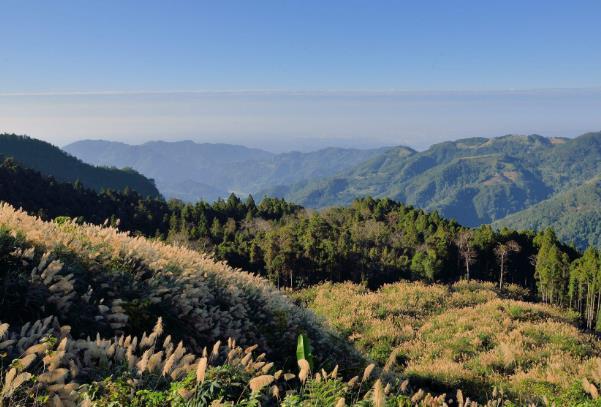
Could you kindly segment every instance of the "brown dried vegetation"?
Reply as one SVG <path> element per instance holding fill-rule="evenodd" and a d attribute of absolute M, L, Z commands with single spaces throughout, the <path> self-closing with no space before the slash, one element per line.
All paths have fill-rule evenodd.
<path fill-rule="evenodd" d="M 583 375 L 577 385 L 589 401 L 597 398 L 601 377 L 601 362 L 588 356 L 597 350 L 596 343 L 579 340 L 584 337 L 550 307 L 499 299 L 492 289 L 478 283 L 461 283 L 453 287 L 403 283 L 386 286 L 375 294 L 353 284 L 324 285 L 298 295 L 298 299 L 308 303 L 367 354 L 367 359 L 318 320 L 312 312 L 299 307 L 263 279 L 221 264 L 200 253 L 96 226 L 46 222 L 0 204 L 0 256 L 3 293 L 0 310 L 0 403 L 6 405 L 183 405 L 310 405 L 441 406 L 449 404 L 475 407 L 475 402 L 448 388 L 433 394 L 415 388 L 422 370 L 431 365 L 444 374 L 449 359 L 442 350 L 433 353 L 437 342 L 429 343 L 428 335 L 438 335 L 440 327 L 452 326 L 458 329 L 451 337 L 465 335 L 468 325 L 488 329 L 500 339 L 498 346 L 476 355 L 480 363 L 515 365 L 528 354 L 517 345 L 525 343 L 529 326 L 515 318 L 508 324 L 479 320 L 477 316 L 510 311 L 516 306 L 548 316 L 543 329 L 536 325 L 534 330 L 578 338 L 577 346 L 591 345 L 580 358 L 554 358 L 566 354 L 560 343 L 555 348 L 541 347 L 538 364 L 529 370 L 514 369 L 515 381 L 523 382 L 521 375 L 559 385 L 569 375 Z M 310 336 L 316 361 L 314 367 L 302 358 L 297 367 L 293 357 L 298 333 Z M 502 381 L 487 382 L 487 393 L 478 399 L 487 406 L 500 406 L 506 397 L 493 386 Z M 371 364 L 368 359 L 387 352 L 385 359 L 400 353 L 410 356 L 409 364 Z M 446 311 L 475 305 L 473 313 L 463 312 L 459 318 Z M 511 298 L 520 298 L 524 293 L 515 287 L 504 287 Z M 462 374 L 473 374 L 467 359 L 460 359 Z M 582 362 L 581 368 L 568 370 L 561 364 Z M 372 350 L 392 338 L 389 348 Z M 462 379 L 456 385 L 470 384 Z"/>

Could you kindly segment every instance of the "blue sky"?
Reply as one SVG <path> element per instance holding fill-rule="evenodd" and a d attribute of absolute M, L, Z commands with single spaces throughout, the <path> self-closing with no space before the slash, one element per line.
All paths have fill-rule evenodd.
<path fill-rule="evenodd" d="M 337 144 L 358 145 L 368 137 L 376 144 L 410 143 L 417 136 L 423 144 L 463 134 L 493 136 L 506 129 L 516 132 L 563 132 L 571 136 L 583 129 L 600 130 L 601 124 L 593 113 L 601 104 L 601 87 L 601 1 L 506 1 L 502 2 L 434 1 L 413 2 L 391 1 L 138 1 L 5 1 L 1 2 L 0 47 L 0 128 L 63 143 L 83 137 L 123 138 L 135 143 L 154 138 L 241 141 L 269 146 L 271 140 L 285 147 L 287 139 L 332 139 Z M 327 93 L 329 101 L 311 116 L 313 99 L 291 95 L 295 92 L 308 92 L 318 99 Z M 176 118 L 204 116 L 212 109 L 211 126 L 201 120 L 185 125 Z M 444 102 L 450 90 L 463 93 L 460 104 Z M 584 89 L 586 102 L 581 113 L 573 89 Z M 407 98 L 407 92 L 428 95 L 419 103 Z M 524 98 L 524 90 L 536 90 L 536 98 Z M 253 112 L 253 125 L 249 132 L 247 112 Z M 237 128 L 221 120 L 239 120 L 241 125 Z M 381 91 L 396 93 L 394 98 L 378 96 Z M 409 126 L 398 117 L 410 117 L 416 117 Z M 207 91 L 229 91 L 228 97 Z M 519 90 L 508 100 L 506 90 Z M 121 131 L 114 123 L 121 123 L 128 131 Z M 480 105 L 483 97 L 488 107 Z"/>

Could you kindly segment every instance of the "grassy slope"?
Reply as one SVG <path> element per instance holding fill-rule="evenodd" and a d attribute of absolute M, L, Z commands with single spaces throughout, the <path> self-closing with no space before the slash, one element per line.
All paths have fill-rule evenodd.
<path fill-rule="evenodd" d="M 361 352 L 371 357 L 387 370 L 407 376 L 412 382 L 435 391 L 450 391 L 457 386 L 473 397 L 484 398 L 491 395 L 495 386 L 501 388 L 516 401 L 540 403 L 543 396 L 557 400 L 559 406 L 569 404 L 584 394 L 580 384 L 581 377 L 594 377 L 601 362 L 601 345 L 595 338 L 578 330 L 576 326 L 576 316 L 554 307 L 521 301 L 525 293 L 516 287 L 511 287 L 500 296 L 492 283 L 458 283 L 450 287 L 401 282 L 385 286 L 376 292 L 370 292 L 361 286 L 350 284 L 327 284 L 298 292 L 296 300 L 306 304 L 338 331 L 349 338 Z"/>
<path fill-rule="evenodd" d="M 141 238 L 135 238 L 110 228 L 44 222 L 2 203 L 0 209 L 0 226 L 21 237 L 21 249 L 34 248 L 35 254 L 26 264 L 9 276 L 14 285 L 12 292 L 22 291 L 20 295 L 4 297 L 0 315 L 0 320 L 13 324 L 57 314 L 60 323 L 71 324 L 78 335 L 115 335 L 115 330 L 138 335 L 151 329 L 158 317 L 162 317 L 168 330 L 197 351 L 220 339 L 236 338 L 241 345 L 257 344 L 273 358 L 282 361 L 294 354 L 297 334 L 305 331 L 313 341 L 318 354 L 344 358 L 347 354 L 351 363 L 360 359 L 344 350 L 344 346 L 318 324 L 310 313 L 294 305 L 263 279 L 241 271 L 237 271 L 200 253 Z M 29 278 L 33 268 L 53 259 L 64 264 L 57 278 L 66 279 L 72 289 L 63 294 L 69 304 L 60 308 L 50 303 L 42 307 L 52 288 L 32 282 Z M 97 318 L 99 304 L 121 303 L 126 312 L 126 326 L 115 329 L 107 318 Z"/>
<path fill-rule="evenodd" d="M 0 256 L 3 293 L 0 311 L 0 380 L 26 379 L 19 392 L 10 394 L 10 400 L 30 400 L 32 393 L 55 400 L 81 400 L 82 395 L 102 400 L 101 406 L 116 402 L 127 404 L 162 400 L 158 405 L 181 405 L 186 397 L 237 400 L 259 398 L 275 403 L 276 396 L 249 392 L 250 379 L 265 374 L 280 388 L 295 391 L 288 399 L 315 405 L 331 405 L 342 396 L 353 405 L 361 398 L 376 399 L 378 384 L 371 379 L 351 387 L 328 373 L 314 371 L 306 383 L 286 382 L 275 370 L 293 364 L 296 334 L 306 332 L 313 342 L 317 366 L 332 369 L 337 362 L 344 378 L 363 358 L 316 320 L 311 313 L 297 306 L 263 280 L 213 261 L 202 254 L 98 227 L 43 222 L 5 205 L 0 207 Z M 320 286 L 295 294 L 296 300 L 306 303 L 383 367 L 382 379 L 396 389 L 387 395 L 393 405 L 409 405 L 398 375 L 410 377 L 412 384 L 453 395 L 457 386 L 483 401 L 492 397 L 492 385 L 502 386 L 514 399 L 541 401 L 542 393 L 552 397 L 562 394 L 559 405 L 588 399 L 581 387 L 572 387 L 573 393 L 566 395 L 570 385 L 585 376 L 599 385 L 599 342 L 575 329 L 573 317 L 555 308 L 519 301 L 526 293 L 513 286 L 501 300 L 491 284 L 457 284 L 452 287 L 414 283 L 396 283 L 373 293 L 353 284 Z M 214 341 L 234 337 L 242 345 L 259 344 L 257 353 L 265 350 L 275 365 L 268 364 L 253 352 L 253 357 L 231 343 L 210 360 L 206 383 L 193 379 L 205 346 L 210 350 Z M 140 345 L 137 349 L 126 336 L 135 334 Z M 176 343 L 181 340 L 185 349 L 174 355 Z M 84 340 L 98 332 L 107 339 Z M 24 368 L 30 354 L 38 354 L 33 363 Z M 437 406 L 445 399 L 430 400 L 426 405 Z M 143 341 L 141 332 L 156 332 Z M 159 316 L 163 322 L 161 329 L 154 327 Z"/>
<path fill-rule="evenodd" d="M 199 253 L 95 226 L 44 222 L 2 203 L 0 207 L 0 351 L 0 401 L 13 405 L 90 405 L 183 406 L 190 401 L 195 405 L 208 405 L 209 401 L 219 399 L 244 405 L 279 405 L 285 397 L 287 405 L 339 405 L 341 398 L 350 405 L 373 405 L 387 397 L 390 405 L 409 406 L 411 397 L 430 406 L 444 406 L 445 398 L 412 392 L 412 386 L 402 385 L 397 376 L 387 374 L 368 370 L 346 383 L 352 372 L 366 363 L 359 353 L 321 325 L 311 312 L 297 306 L 264 280 L 214 261 Z M 303 331 L 312 341 L 315 369 L 304 374 L 295 367 L 296 336 Z M 299 377 L 282 374 L 281 368 L 293 370 Z"/>

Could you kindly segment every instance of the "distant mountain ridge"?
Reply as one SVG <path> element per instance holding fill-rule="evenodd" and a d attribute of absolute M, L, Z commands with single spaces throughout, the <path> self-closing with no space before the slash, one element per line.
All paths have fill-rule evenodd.
<path fill-rule="evenodd" d="M 129 166 L 157 179 L 157 185 L 166 196 L 192 201 L 202 198 L 212 200 L 234 192 L 240 195 L 251 193 L 258 199 L 266 195 L 278 197 L 312 208 L 347 205 L 357 198 L 369 195 L 376 198 L 387 197 L 455 219 L 460 223 L 469 226 L 492 223 L 497 227 L 509 225 L 515 228 L 533 228 L 555 227 L 563 241 L 573 241 L 581 248 L 587 243 L 601 244 L 597 231 L 601 231 L 600 196 L 594 189 L 596 179 L 601 176 L 601 132 L 588 133 L 572 139 L 559 137 L 548 138 L 538 135 L 508 135 L 495 138 L 469 138 L 435 144 L 423 152 L 402 146 L 372 150 L 330 148 L 308 153 L 295 152 L 279 154 L 239 146 L 198 144 L 191 142 L 162 143 L 154 142 L 139 146 L 99 141 L 83 141 L 67 146 L 66 150 L 86 161 L 119 166 Z"/>
<path fill-rule="evenodd" d="M 70 183 L 79 181 L 86 187 L 99 191 L 103 189 L 109 189 L 121 191 L 127 188 L 134 190 L 144 196 L 159 197 L 160 193 L 152 180 L 129 168 L 122 169 L 93 166 L 82 161 L 47 142 L 28 137 L 11 134 L 0 134 L 0 157 L 11 157 L 26 168 L 30 168 L 48 176 L 52 176 L 58 181 Z"/>
<path fill-rule="evenodd" d="M 211 200 L 227 196 L 231 191 L 241 195 L 252 193 L 256 194 L 260 191 L 277 185 L 330 176 L 354 166 L 386 150 L 384 149 L 364 150 L 336 148 L 330 148 L 308 153 L 295 152 L 276 154 L 262 150 L 228 144 L 196 143 L 191 141 L 171 142 L 157 141 L 136 145 L 98 140 L 83 140 L 65 146 L 64 150 L 90 164 L 132 168 L 156 180 L 157 185 L 165 196 L 191 201 L 202 199 Z"/>
<path fill-rule="evenodd" d="M 601 132 L 585 134 L 574 139 L 560 138 L 548 138 L 538 135 L 521 136 L 509 135 L 496 138 L 471 138 L 437 144 L 422 152 L 417 152 L 401 147 L 393 148 L 353 168 L 331 177 L 267 189 L 264 193 L 283 197 L 299 204 L 317 208 L 350 203 L 354 198 L 367 195 L 390 198 L 429 210 L 436 210 L 446 217 L 456 218 L 462 224 L 471 226 L 493 222 L 525 209 L 567 189 L 580 185 L 601 173 Z"/>

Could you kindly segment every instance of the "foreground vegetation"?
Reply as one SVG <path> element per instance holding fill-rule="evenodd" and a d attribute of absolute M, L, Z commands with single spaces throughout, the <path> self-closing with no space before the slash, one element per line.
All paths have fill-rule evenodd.
<path fill-rule="evenodd" d="M 56 318 L 51 317 L 23 326 L 20 333 L 10 332 L 8 324 L 1 324 L 0 339 L 10 338 L 2 343 L 5 350 L 4 357 L 13 357 L 12 362 L 0 376 L 4 383 L 0 393 L 0 404 L 16 405 L 91 406 L 253 406 L 270 405 L 293 406 L 407 406 L 446 406 L 447 402 L 466 407 L 478 407 L 477 403 L 465 398 L 460 390 L 450 398 L 445 395 L 434 396 L 421 390 L 412 393 L 407 380 L 400 382 L 376 377 L 373 363 L 367 366 L 360 376 L 355 376 L 347 381 L 340 377 L 337 366 L 329 372 L 324 370 L 314 371 L 307 359 L 298 359 L 298 373 L 283 372 L 265 359 L 265 354 L 256 355 L 256 346 L 242 348 L 232 339 L 227 340 L 227 345 L 217 342 L 197 356 L 188 352 L 181 342 L 175 345 L 170 335 L 164 336 L 160 318 L 150 334 L 141 337 L 122 336 L 113 339 L 75 340 L 70 336 L 68 326 L 59 326 Z M 486 406 L 500 406 L 505 400 L 502 393 L 496 392 Z"/>
<path fill-rule="evenodd" d="M 355 284 L 326 284 L 299 291 L 293 295 L 297 302 L 304 304 L 324 318 L 331 327 L 349 339 L 362 353 L 367 355 L 386 371 L 409 379 L 411 383 L 434 392 L 447 393 L 459 387 L 474 399 L 485 399 L 500 389 L 511 399 L 521 405 L 540 402 L 545 399 L 558 405 L 574 405 L 590 397 L 582 384 L 583 377 L 597 384 L 601 363 L 601 343 L 593 336 L 578 330 L 578 315 L 553 306 L 522 301 L 527 294 L 521 287 L 507 286 L 502 292 L 492 283 L 469 282 L 463 281 L 451 286 L 404 282 L 387 285 L 375 292 Z"/>
<path fill-rule="evenodd" d="M 184 375 L 196 359 L 185 356 L 184 347 L 202 356 L 205 347 L 232 337 L 242 346 L 256 345 L 283 368 L 295 364 L 290 357 L 294 352 L 297 334 L 304 333 L 312 339 L 317 366 L 333 368 L 337 360 L 345 367 L 341 372 L 348 374 L 362 367 L 362 358 L 316 322 L 311 314 L 291 303 L 265 281 L 246 273 L 235 271 L 196 252 L 122 234 L 113 229 L 91 226 L 79 226 L 71 222 L 45 223 L 3 204 L 0 208 L 0 285 L 2 289 L 0 319 L 3 323 L 0 362 L 3 367 L 4 390 L 11 393 L 13 380 L 19 379 L 36 384 L 25 397 L 64 396 L 86 383 L 99 387 L 106 378 L 111 386 L 117 386 L 120 375 L 124 374 L 124 385 L 136 387 L 127 377 L 135 366 L 138 371 L 134 381 L 146 371 L 138 362 L 150 363 L 149 374 L 161 366 L 158 373 L 164 376 L 181 367 L 175 378 Z M 32 365 L 32 375 L 16 376 Z M 170 338 L 156 342 L 164 329 Z M 62 385 L 70 384 L 75 377 L 83 379 L 64 389 Z M 141 388 L 154 389 L 141 382 Z M 263 370 L 269 373 L 273 364 Z M 96 341 L 84 338 L 97 337 Z"/>
<path fill-rule="evenodd" d="M 560 242 L 551 229 L 536 233 L 530 231 L 518 232 L 507 229 L 496 231 L 487 225 L 472 230 L 440 217 L 437 213 L 429 213 L 386 199 L 376 200 L 369 198 L 358 200 L 348 207 L 311 212 L 282 200 L 267 198 L 257 205 L 250 196 L 244 203 L 234 195 L 211 204 L 204 202 L 194 204 L 143 198 L 133 192 L 116 193 L 109 191 L 99 193 L 80 187 L 58 183 L 6 160 L 0 168 L 0 196 L 30 211 L 52 218 L 60 213 L 99 224 L 102 219 L 127 231 L 153 237 L 203 252 L 211 252 L 219 260 L 225 260 L 231 266 L 263 275 L 279 287 L 297 288 L 327 281 L 366 282 L 371 289 L 401 279 L 433 282 L 453 282 L 464 278 L 498 282 L 501 287 L 506 283 L 513 283 L 529 289 L 534 297 L 544 302 L 572 308 L 580 313 L 584 325 L 590 329 L 601 329 L 601 256 L 597 249 L 590 247 L 582 253 Z"/>
<path fill-rule="evenodd" d="M 8 160 L 0 166 L 0 196 L 42 217 L 46 222 L 4 204 L 0 208 L 0 373 L 4 400 L 13 404 L 76 403 L 146 405 L 206 404 L 207 399 L 246 405 L 341 405 L 439 405 L 467 398 L 491 405 L 513 402 L 519 405 L 596 405 L 601 381 L 601 355 L 598 340 L 581 329 L 601 331 L 601 256 L 593 246 L 581 252 L 560 242 L 551 229 L 539 233 L 462 227 L 453 221 L 385 199 L 361 199 L 348 207 L 312 212 L 279 199 L 267 198 L 256 204 L 251 196 L 244 202 L 233 195 L 225 201 L 192 204 L 141 197 L 135 192 L 91 191 L 78 184 L 59 183 Z M 303 357 L 293 357 L 298 335 L 312 342 L 314 359 L 307 368 Z M 210 352 L 218 341 L 229 346 Z M 289 300 L 278 288 L 284 288 L 293 299 Z"/>
<path fill-rule="evenodd" d="M 0 399 L 7 405 L 132 405 L 147 406 L 178 405 L 283 405 L 292 406 L 311 405 L 438 406 L 455 399 L 462 405 L 471 405 L 460 391 L 434 396 L 415 388 L 410 381 L 372 365 L 334 333 L 320 324 L 311 313 L 295 305 L 264 280 L 215 262 L 196 252 L 126 235 L 110 228 L 82 225 L 67 221 L 45 222 L 3 204 L 0 208 L 0 284 L 2 290 L 0 313 Z M 500 405 L 504 396 L 498 391 L 488 405 Z M 308 340 L 299 353 L 296 338 L 301 334 Z"/>
<path fill-rule="evenodd" d="M 593 403 L 601 378 L 599 342 L 575 328 L 577 317 L 552 306 L 522 302 L 529 294 L 522 288 L 506 284 L 500 292 L 493 283 L 460 282 L 451 286 L 403 282 L 385 286 L 374 292 L 354 283 L 320 285 L 293 294 L 295 302 L 305 304 L 327 319 L 329 327 L 289 300 L 265 280 L 217 263 L 197 252 L 95 226 L 80 225 L 68 220 L 44 222 L 3 204 L 0 208 L 0 284 L 2 291 L 0 313 L 0 358 L 3 399 L 10 404 L 24 404 L 153 405 L 204 404 L 208 399 L 244 405 L 414 405 L 438 405 L 462 398 L 498 405 L 504 401 L 541 404 L 546 400 L 562 405 Z M 294 357 L 297 335 L 304 334 L 312 343 L 312 367 Z"/>
<path fill-rule="evenodd" d="M 95 336 L 98 331 L 103 337 L 120 333 L 140 335 L 143 331 L 149 332 L 160 316 L 173 336 L 193 343 L 212 343 L 228 337 L 236 338 L 241 345 L 258 345 L 273 358 L 283 361 L 294 353 L 296 336 L 302 331 L 311 336 L 316 353 L 335 357 L 331 349 L 340 348 L 337 354 L 350 357 L 351 363 L 356 356 L 316 323 L 311 313 L 293 305 L 277 289 L 261 278 L 235 270 L 200 253 L 139 237 L 131 237 L 114 229 L 95 226 L 79 226 L 72 222 L 43 222 L 5 204 L 0 204 L 0 225 L 2 229 L 3 294 L 0 320 L 13 324 L 55 316 L 72 326 L 77 337 Z M 203 346 L 195 345 L 194 350 L 201 350 Z"/>

